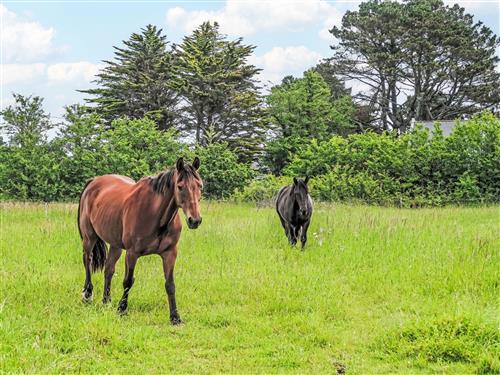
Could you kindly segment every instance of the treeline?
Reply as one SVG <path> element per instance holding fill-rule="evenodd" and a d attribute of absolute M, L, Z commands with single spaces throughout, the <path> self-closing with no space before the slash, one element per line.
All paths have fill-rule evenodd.
<path fill-rule="evenodd" d="M 359 200 L 376 204 L 427 205 L 469 202 L 493 202 L 498 200 L 500 75 L 495 68 L 499 60 L 495 52 L 500 40 L 492 31 L 456 5 L 448 6 L 439 0 L 410 0 L 403 3 L 371 0 L 360 5 L 359 10 L 346 12 L 340 27 L 335 27 L 330 31 L 337 40 L 332 56 L 304 72 L 303 77 L 284 77 L 280 84 L 264 89 L 258 81 L 259 69 L 248 62 L 256 47 L 245 44 L 242 38 L 232 40 L 221 33 L 217 23 L 205 22 L 175 46 L 160 29 L 150 24 L 115 48 L 114 60 L 106 61 L 96 80 L 96 88 L 85 90 L 87 104 L 68 106 L 62 122 L 55 124 L 44 110 L 42 97 L 13 94 L 15 103 L 1 111 L 3 140 L 0 146 L 0 194 L 7 199 L 36 200 L 74 200 L 88 178 L 105 173 L 116 173 L 138 178 L 156 173 L 172 164 L 178 156 L 200 155 L 207 198 L 267 199 L 292 175 L 311 175 L 313 195 L 321 200 Z M 452 119 L 484 113 L 457 125 L 451 136 L 444 138 L 437 128 L 432 135 L 423 129 L 410 127 L 412 120 Z M 365 86 L 362 92 L 352 94 L 344 83 L 354 80 Z"/>
<path fill-rule="evenodd" d="M 48 140 L 43 134 L 49 120 L 40 107 L 41 99 L 16 96 L 19 106 L 3 114 L 10 123 L 11 138 L 9 144 L 0 145 L 0 182 L 2 199 L 49 201 L 71 201 L 78 197 L 85 182 L 94 176 L 109 173 L 127 175 L 135 179 L 155 174 L 173 164 L 179 155 L 190 159 L 197 155 L 202 159 L 201 173 L 205 183 L 204 196 L 213 199 L 233 199 L 247 201 L 270 201 L 282 185 L 290 183 L 292 176 L 311 176 L 311 193 L 317 200 L 332 201 L 355 201 L 368 203 L 407 206 L 489 203 L 498 202 L 500 195 L 500 121 L 492 112 L 484 112 L 467 121 L 458 122 L 450 135 L 444 138 L 438 123 L 433 132 L 419 126 L 404 134 L 367 132 L 345 136 L 337 135 L 322 140 L 306 138 L 295 150 L 290 161 L 280 172 L 280 176 L 265 174 L 266 160 L 257 165 L 242 162 L 226 143 L 213 143 L 192 148 L 180 141 L 173 130 L 160 131 L 152 119 L 114 119 L 110 126 L 95 113 L 88 113 L 84 108 L 77 106 L 67 107 L 65 124 L 52 139 Z"/>
<path fill-rule="evenodd" d="M 105 174 L 119 174 L 129 176 L 137 180 L 144 176 L 153 175 L 173 165 L 180 155 L 190 159 L 197 155 L 203 160 L 203 175 L 205 182 L 205 195 L 210 198 L 228 198 L 235 189 L 242 188 L 246 182 L 253 177 L 253 171 L 249 165 L 239 162 L 235 154 L 228 147 L 226 143 L 215 143 L 190 149 L 186 144 L 181 143 L 173 130 L 163 131 L 158 129 L 156 123 L 150 119 L 134 119 L 124 118 L 113 120 L 110 125 L 95 113 L 88 113 L 84 107 L 73 106 L 66 109 L 64 126 L 59 129 L 56 136 L 48 141 L 43 128 L 48 122 L 48 117 L 41 108 L 42 101 L 39 97 L 29 98 L 16 96 L 18 105 L 4 112 L 11 135 L 9 144 L 0 144 L 0 182 L 2 198 L 7 199 L 45 201 L 73 201 L 78 198 L 86 181 L 95 176 Z"/>

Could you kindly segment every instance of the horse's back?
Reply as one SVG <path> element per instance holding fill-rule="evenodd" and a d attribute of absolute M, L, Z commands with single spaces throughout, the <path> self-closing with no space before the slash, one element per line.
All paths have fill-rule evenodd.
<path fill-rule="evenodd" d="M 115 174 L 108 174 L 106 175 L 98 176 L 93 179 L 91 183 L 92 184 L 103 186 L 109 186 L 116 187 L 127 186 L 129 187 L 136 184 L 134 180 L 126 176 L 119 175 Z"/>

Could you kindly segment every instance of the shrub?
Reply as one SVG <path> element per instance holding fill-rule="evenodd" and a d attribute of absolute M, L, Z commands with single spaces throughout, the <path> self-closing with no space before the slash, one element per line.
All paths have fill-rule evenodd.
<path fill-rule="evenodd" d="M 231 151 L 226 143 L 216 143 L 203 147 L 197 147 L 196 154 L 201 160 L 200 173 L 204 182 L 204 195 L 209 198 L 220 199 L 224 199 L 230 197 L 236 190 L 244 187 L 253 176 L 253 172 L 250 166 L 242 163 L 238 162 L 236 154 Z"/>
<path fill-rule="evenodd" d="M 275 197 L 281 187 L 291 184 L 292 180 L 290 177 L 277 177 L 273 175 L 266 175 L 258 179 L 252 181 L 234 194 L 234 198 L 238 201 L 251 202 L 259 202 L 270 203 Z"/>
<path fill-rule="evenodd" d="M 500 194 L 500 122 L 492 113 L 485 112 L 474 117 L 470 121 L 458 122 L 450 137 L 444 138 L 438 123 L 432 133 L 420 126 L 401 136 L 389 133 L 376 134 L 371 132 L 351 135 L 346 138 L 335 136 L 326 141 L 313 140 L 298 150 L 284 172 L 289 176 L 304 175 L 314 176 L 315 186 L 313 193 L 319 200 L 359 200 L 369 203 L 385 204 L 389 203 L 407 206 L 438 205 L 453 203 L 465 203 L 492 202 L 498 201 Z"/>
<path fill-rule="evenodd" d="M 103 170 L 102 172 L 119 174 L 128 176 L 136 180 L 146 175 L 155 174 L 165 169 L 174 165 L 178 157 L 185 155 L 188 151 L 186 147 L 175 140 L 173 131 L 161 131 L 157 129 L 155 122 L 149 119 L 120 119 L 113 121 L 111 128 L 104 131 L 100 137 L 100 141 L 103 146 L 102 151 L 104 157 Z"/>

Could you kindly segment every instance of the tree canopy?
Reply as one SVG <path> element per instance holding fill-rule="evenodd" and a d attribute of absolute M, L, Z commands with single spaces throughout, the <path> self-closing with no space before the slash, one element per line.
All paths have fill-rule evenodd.
<path fill-rule="evenodd" d="M 246 61 L 256 47 L 243 44 L 242 39 L 230 40 L 220 33 L 218 23 L 205 22 L 190 35 L 185 37 L 182 43 L 173 47 L 176 58 L 176 72 L 173 85 L 182 97 L 182 123 L 181 130 L 192 135 L 199 146 L 215 142 L 227 142 L 230 148 L 242 155 L 251 156 L 262 146 L 266 120 L 261 98 L 256 83 L 256 75 L 260 70 Z"/>
<path fill-rule="evenodd" d="M 135 119 L 146 117 L 154 119 L 160 129 L 167 129 L 173 126 L 178 117 L 176 113 L 176 106 L 178 102 L 178 93 L 170 87 L 173 70 L 174 58 L 171 52 L 167 48 L 168 43 L 161 30 L 152 25 L 148 25 L 138 33 L 133 33 L 128 40 L 123 41 L 124 47 L 115 47 L 115 61 L 103 61 L 106 65 L 97 76 L 98 88 L 81 91 L 95 97 L 87 99 L 87 103 L 94 104 L 100 115 L 109 122 L 123 116 Z"/>
<path fill-rule="evenodd" d="M 453 119 L 465 114 L 469 115 L 483 109 L 498 107 L 500 100 L 500 75 L 495 69 L 499 59 L 494 52 L 500 44 L 500 39 L 487 27 L 480 22 L 474 22 L 473 17 L 458 5 L 448 6 L 440 0 L 409 0 L 402 3 L 392 1 L 370 0 L 360 4 L 359 10 L 346 12 L 339 27 L 333 27 L 331 32 L 339 43 L 331 48 L 336 52 L 330 60 L 337 74 L 344 80 L 358 80 L 370 90 L 357 96 L 375 112 L 378 125 L 383 129 L 397 129 L 404 132 L 409 126 L 412 118 L 419 120 Z"/>
<path fill-rule="evenodd" d="M 273 173 L 280 173 L 281 169 L 286 165 L 292 155 L 304 144 L 312 139 L 323 140 L 334 134 L 346 135 L 353 130 L 353 118 L 354 106 L 349 96 L 341 96 L 333 101 L 329 85 L 316 70 L 305 71 L 303 78 L 285 77 L 281 84 L 273 87 L 267 99 L 271 125 L 275 135 L 274 139 L 268 144 L 266 155 L 266 162 Z"/>

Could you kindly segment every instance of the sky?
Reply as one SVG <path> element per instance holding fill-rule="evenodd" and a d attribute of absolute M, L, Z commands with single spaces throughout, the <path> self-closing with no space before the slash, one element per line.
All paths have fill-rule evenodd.
<path fill-rule="evenodd" d="M 245 43 L 255 45 L 256 49 L 249 62 L 263 69 L 259 78 L 266 85 L 279 83 L 285 75 L 301 76 L 302 72 L 332 54 L 330 47 L 335 41 L 327 30 L 340 23 L 345 10 L 356 10 L 361 1 L 288 0 L 164 1 L 113 1 L 78 0 L 72 1 L 0 0 L 0 109 L 13 104 L 12 92 L 44 97 L 45 109 L 55 121 L 61 118 L 65 105 L 83 102 L 85 95 L 76 90 L 94 87 L 95 75 L 103 65 L 102 60 L 113 59 L 113 46 L 120 46 L 132 33 L 137 32 L 147 24 L 153 24 L 163 29 L 170 43 L 180 43 L 183 38 L 205 20 L 218 21 L 222 30 L 231 40 L 242 36 Z M 496 33 L 500 35 L 500 0 L 449 0 L 450 4 L 457 2 Z"/>

